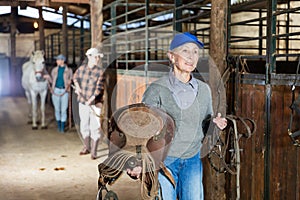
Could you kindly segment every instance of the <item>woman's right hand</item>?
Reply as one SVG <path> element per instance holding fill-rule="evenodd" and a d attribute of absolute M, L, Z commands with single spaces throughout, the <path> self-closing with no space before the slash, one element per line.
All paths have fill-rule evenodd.
<path fill-rule="evenodd" d="M 142 167 L 141 166 L 137 166 L 132 169 L 132 170 L 128 168 L 127 170 L 127 174 L 131 176 L 132 177 L 139 178 L 141 174 L 142 170 Z"/>

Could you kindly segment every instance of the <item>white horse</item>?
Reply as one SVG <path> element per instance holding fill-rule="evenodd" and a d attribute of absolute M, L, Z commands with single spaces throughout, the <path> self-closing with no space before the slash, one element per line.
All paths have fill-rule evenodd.
<path fill-rule="evenodd" d="M 47 89 L 48 84 L 46 79 L 44 78 L 45 66 L 44 51 L 38 50 L 39 51 L 32 52 L 32 54 L 29 61 L 25 62 L 22 67 L 22 86 L 24 89 L 27 100 L 30 107 L 29 112 L 29 118 L 33 117 L 32 118 L 32 129 L 37 129 L 37 98 L 40 94 L 40 101 L 41 121 L 41 125 L 42 129 L 46 129 L 47 127 L 45 123 L 45 102 L 47 94 Z"/>

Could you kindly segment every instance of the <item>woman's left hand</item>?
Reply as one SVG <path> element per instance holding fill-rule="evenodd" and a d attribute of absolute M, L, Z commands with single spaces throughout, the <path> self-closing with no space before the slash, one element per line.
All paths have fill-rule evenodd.
<path fill-rule="evenodd" d="M 219 114 L 218 112 L 217 117 L 213 118 L 213 122 L 218 126 L 218 129 L 219 127 L 222 131 L 225 127 L 226 129 L 227 123 L 227 119 L 223 117 L 222 118 L 220 112 Z"/>
<path fill-rule="evenodd" d="M 43 76 L 44 80 L 45 79 L 51 83 L 52 83 L 52 80 L 50 76 L 51 75 L 45 74 Z"/>

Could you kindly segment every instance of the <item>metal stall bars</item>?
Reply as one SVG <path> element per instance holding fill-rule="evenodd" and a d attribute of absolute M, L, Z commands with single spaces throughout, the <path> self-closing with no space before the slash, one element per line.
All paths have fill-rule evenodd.
<path fill-rule="evenodd" d="M 265 101 L 264 148 L 264 199 L 274 198 L 279 192 L 272 192 L 274 189 L 272 182 L 280 178 L 271 173 L 277 166 L 272 165 L 272 147 L 275 151 L 275 138 L 278 131 L 271 127 L 274 120 L 275 108 L 271 109 L 271 105 L 275 104 L 272 91 L 275 86 L 291 86 L 298 77 L 296 66 L 299 55 L 298 50 L 300 34 L 298 25 L 300 4 L 296 1 L 287 1 L 274 0 L 270 1 L 246 1 L 240 4 L 233 5 L 231 8 L 231 17 L 232 21 L 230 25 L 231 30 L 230 34 L 229 48 L 230 50 L 229 57 L 233 57 L 236 63 L 237 72 L 240 73 L 241 65 L 246 59 L 250 70 L 240 76 L 241 83 L 263 85 L 265 86 Z M 245 31 L 247 26 L 249 31 Z M 234 109 L 239 108 L 236 105 Z M 280 118 L 284 116 L 276 116 Z"/>
<path fill-rule="evenodd" d="M 74 68 L 82 63 L 85 58 L 84 54 L 87 49 L 90 48 L 91 41 L 90 22 L 89 14 L 85 16 L 81 16 L 69 13 L 67 21 L 68 21 L 67 36 L 67 42 L 66 40 L 67 48 L 67 53 L 66 57 L 68 58 L 68 62 L 71 67 Z M 63 39 L 63 33 L 61 29 L 55 29 L 47 31 L 45 38 L 45 49 L 46 65 L 52 65 L 56 62 L 53 58 L 62 52 L 62 48 L 65 42 Z M 43 8 L 44 11 L 53 13 L 60 14 L 58 11 L 54 11 L 48 8 Z M 38 47 L 39 45 L 39 40 L 35 40 L 35 46 Z"/>
<path fill-rule="evenodd" d="M 207 12 L 208 10 L 208 5 L 202 1 L 190 1 L 182 5 L 178 0 L 176 6 L 172 3 L 159 3 L 148 1 L 141 3 L 133 3 L 126 0 L 119 0 L 105 6 L 103 9 L 104 17 L 109 13 L 109 18 L 104 19 L 106 28 L 104 31 L 105 38 L 103 42 L 104 56 L 107 67 L 114 61 L 116 64 L 117 73 L 119 78 L 124 74 L 134 76 L 143 77 L 144 85 L 148 85 L 154 79 L 159 77 L 168 70 L 168 67 L 162 67 L 162 65 L 168 65 L 168 61 L 166 55 L 170 41 L 174 34 L 179 30 L 192 32 L 208 42 L 209 36 L 207 26 L 209 21 Z M 204 25 L 206 28 L 206 34 L 200 34 Z M 202 22 L 198 19 L 202 17 L 207 18 Z M 181 18 L 176 17 L 181 16 Z"/>

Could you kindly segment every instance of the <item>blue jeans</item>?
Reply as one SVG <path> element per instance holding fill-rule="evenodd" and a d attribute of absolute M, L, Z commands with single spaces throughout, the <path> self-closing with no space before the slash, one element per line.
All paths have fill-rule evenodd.
<path fill-rule="evenodd" d="M 202 182 L 203 172 L 202 163 L 200 157 L 200 152 L 191 158 L 185 159 L 178 158 L 174 157 L 167 157 L 164 162 L 167 167 L 172 174 L 175 181 L 175 189 L 170 182 L 166 177 L 159 173 L 159 180 L 162 190 L 162 195 L 164 200 L 174 200 L 178 197 L 179 200 L 204 200 L 204 191 Z"/>
<path fill-rule="evenodd" d="M 68 99 L 68 92 L 65 92 L 65 89 L 54 88 L 54 94 L 52 94 L 52 102 L 54 106 L 55 112 L 55 117 L 57 121 L 67 122 L 66 121 L 67 117 Z M 58 96 L 62 94 L 64 95 L 60 96 Z"/>

